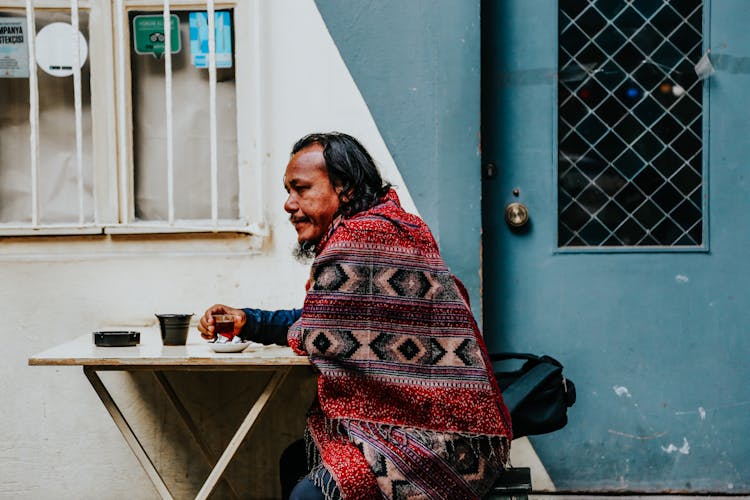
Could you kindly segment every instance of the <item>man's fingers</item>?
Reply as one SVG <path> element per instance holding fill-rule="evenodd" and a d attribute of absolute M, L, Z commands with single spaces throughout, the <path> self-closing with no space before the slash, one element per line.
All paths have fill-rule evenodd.
<path fill-rule="evenodd" d="M 211 330 L 199 328 L 200 333 L 202 338 L 209 340 L 213 339 L 215 336 Z"/>
<path fill-rule="evenodd" d="M 221 304 L 215 304 L 208 308 L 202 317 L 198 325 L 198 329 L 201 334 L 201 337 L 207 340 L 212 340 L 216 338 L 214 331 L 215 329 L 213 315 L 220 314 L 226 314 L 239 315 L 237 310 Z"/>

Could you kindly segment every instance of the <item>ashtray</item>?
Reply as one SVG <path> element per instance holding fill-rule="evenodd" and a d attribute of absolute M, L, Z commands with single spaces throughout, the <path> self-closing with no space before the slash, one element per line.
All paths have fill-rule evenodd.
<path fill-rule="evenodd" d="M 140 332 L 134 331 L 96 331 L 92 333 L 93 341 L 96 346 L 107 347 L 125 347 L 138 345 L 140 341 Z"/>

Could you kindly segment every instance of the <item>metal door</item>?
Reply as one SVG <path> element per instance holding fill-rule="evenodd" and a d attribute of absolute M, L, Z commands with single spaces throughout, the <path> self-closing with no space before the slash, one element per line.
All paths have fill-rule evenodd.
<path fill-rule="evenodd" d="M 748 261 L 750 142 L 748 138 L 750 71 L 749 1 L 743 0 L 502 0 L 482 2 L 483 300 L 483 326 L 490 350 L 522 351 L 557 356 L 578 387 L 578 402 L 570 411 L 566 429 L 531 440 L 557 490 L 626 491 L 750 492 L 749 386 L 750 322 Z M 515 230 L 505 218 L 506 207 L 516 202 L 516 223 L 526 207 L 530 220 Z M 703 57 L 708 48 L 713 73 Z"/>

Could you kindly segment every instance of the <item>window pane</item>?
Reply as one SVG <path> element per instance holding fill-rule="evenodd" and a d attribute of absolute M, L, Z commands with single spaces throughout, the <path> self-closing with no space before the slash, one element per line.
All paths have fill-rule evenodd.
<path fill-rule="evenodd" d="M 211 219 L 210 123 L 209 78 L 207 68 L 198 68 L 192 64 L 190 50 L 189 11 L 170 11 L 180 19 L 180 52 L 172 55 L 173 140 L 175 219 Z M 162 16 L 161 12 L 131 12 L 129 16 L 131 29 L 131 60 L 133 115 L 135 215 L 138 220 L 168 220 L 166 111 L 165 104 L 165 58 L 156 58 L 153 54 L 136 54 L 132 31 L 134 16 L 146 14 Z M 231 68 L 217 68 L 216 105 L 219 204 L 218 215 L 220 219 L 235 219 L 239 218 L 235 80 L 233 60 Z"/>
<path fill-rule="evenodd" d="M 619 0 L 559 0 L 559 102 L 558 245 L 562 247 L 701 246 L 703 217 L 700 202 L 703 185 L 702 170 L 702 85 L 693 68 L 702 54 L 702 4 L 701 0 L 630 2 Z"/>
<path fill-rule="evenodd" d="M 39 199 L 41 224 L 78 223 L 79 217 L 78 167 L 76 153 L 75 109 L 73 76 L 56 77 L 37 70 L 39 97 Z M 0 222 L 31 224 L 32 202 L 29 111 L 30 113 L 29 78 L 0 78 Z M 90 67 L 88 59 L 81 69 L 82 105 L 82 123 L 84 198 L 84 222 L 93 222 L 92 149 L 90 89 Z M 54 22 L 70 23 L 70 11 L 36 10 L 36 32 Z M 79 29 L 88 42 L 88 12 L 81 10 L 79 14 Z M 25 10 L 0 12 L 1 17 L 26 18 Z"/>
<path fill-rule="evenodd" d="M 29 133 L 29 80 L 25 78 L 0 78 L 0 222 L 31 223 L 31 183 Z M 25 11 L 0 11 L 0 18 L 25 18 Z"/>

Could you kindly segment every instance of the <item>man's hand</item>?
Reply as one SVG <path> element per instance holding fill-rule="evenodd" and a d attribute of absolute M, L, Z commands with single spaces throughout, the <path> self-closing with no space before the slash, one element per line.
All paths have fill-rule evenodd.
<path fill-rule="evenodd" d="M 234 308 L 220 304 L 215 304 L 206 310 L 201 318 L 197 328 L 201 334 L 202 338 L 209 340 L 213 340 L 216 336 L 213 315 L 228 314 L 235 317 L 233 334 L 238 336 L 247 319 L 245 312 L 241 309 Z"/>

